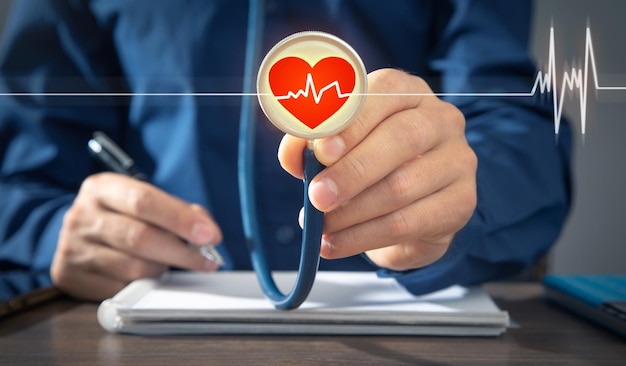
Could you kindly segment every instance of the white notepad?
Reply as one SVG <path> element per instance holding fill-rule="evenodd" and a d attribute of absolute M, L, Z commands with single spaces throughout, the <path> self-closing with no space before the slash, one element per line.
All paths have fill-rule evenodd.
<path fill-rule="evenodd" d="M 494 336 L 503 333 L 509 324 L 508 313 L 499 309 L 488 295 L 479 287 L 467 288 L 456 286 L 424 296 L 414 296 L 390 278 L 378 278 L 374 272 L 319 272 L 310 295 L 300 308 L 288 311 L 275 309 L 263 296 L 253 271 L 204 273 L 171 272 L 158 279 L 143 279 L 134 281 L 112 298 L 102 302 L 98 310 L 98 320 L 103 327 L 112 332 L 139 334 L 324 334 Z M 275 272 L 274 277 L 280 289 L 289 290 L 295 279 L 295 272 Z"/>

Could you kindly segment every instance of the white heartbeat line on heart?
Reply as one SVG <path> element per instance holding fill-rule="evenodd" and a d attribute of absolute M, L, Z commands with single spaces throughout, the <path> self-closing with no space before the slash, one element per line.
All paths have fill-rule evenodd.
<path fill-rule="evenodd" d="M 308 99 L 310 93 L 312 93 L 315 104 L 319 104 L 321 100 L 324 93 L 330 89 L 335 88 L 338 98 L 348 98 L 351 94 L 350 92 L 346 93 L 342 93 L 340 86 L 338 81 L 334 81 L 324 87 L 317 92 L 313 78 L 311 73 L 308 73 L 307 76 L 304 90 L 300 88 L 297 92 L 289 91 L 286 95 L 276 96 L 277 100 L 297 99 L 301 96 Z"/>

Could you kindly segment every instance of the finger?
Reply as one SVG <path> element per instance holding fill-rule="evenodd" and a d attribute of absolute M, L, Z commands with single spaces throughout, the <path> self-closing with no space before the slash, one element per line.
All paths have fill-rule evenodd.
<path fill-rule="evenodd" d="M 97 243 L 89 242 L 78 242 L 79 238 L 72 238 L 72 244 L 61 245 L 55 254 L 51 268 L 51 275 L 55 285 L 73 296 L 89 299 L 101 299 L 106 296 L 114 294 L 131 281 L 140 278 L 157 276 L 166 270 L 167 266 L 132 257 L 122 252 Z"/>
<path fill-rule="evenodd" d="M 278 151 L 278 159 L 283 169 L 293 176 L 299 179 L 303 179 L 304 175 L 303 158 L 303 152 L 307 145 L 307 140 L 299 138 L 289 135 L 285 135 L 281 140 Z"/>
<path fill-rule="evenodd" d="M 324 232 L 329 233 L 341 230 L 358 223 L 367 221 L 392 212 L 433 193 L 449 185 L 466 170 L 461 161 L 455 159 L 450 163 L 448 157 L 455 153 L 454 149 L 445 147 L 432 150 L 423 155 L 417 157 L 402 165 L 383 179 L 359 194 L 345 204 L 326 214 L 324 226 Z"/>
<path fill-rule="evenodd" d="M 111 278 L 127 283 L 134 280 L 142 278 L 149 278 L 158 276 L 165 272 L 168 268 L 166 265 L 136 257 L 110 247 L 93 243 L 92 258 L 85 267 L 89 272 L 98 273 Z"/>
<path fill-rule="evenodd" d="M 104 173 L 91 176 L 84 181 L 81 189 L 81 193 L 93 195 L 103 207 L 128 215 L 162 228 L 196 244 L 216 243 L 221 241 L 221 232 L 215 222 L 205 213 L 191 209 L 189 204 L 166 193 L 150 184 L 117 174 L 109 173 Z"/>
<path fill-rule="evenodd" d="M 368 76 L 368 96 L 362 110 L 349 127 L 338 135 L 324 139 L 315 140 L 315 151 L 317 159 L 327 166 L 332 165 L 367 137 L 370 132 L 382 121 L 396 113 L 419 106 L 424 98 L 423 94 L 432 94 L 432 90 L 428 86 L 421 78 L 409 75 L 401 71 L 392 69 L 383 69 L 372 72 Z M 403 96 L 387 96 L 388 93 L 403 94 Z"/>
<path fill-rule="evenodd" d="M 90 239 L 100 241 L 111 247 L 124 252 L 131 256 L 152 262 L 185 269 L 203 271 L 215 269 L 215 264 L 202 256 L 197 249 L 188 245 L 175 235 L 165 230 L 130 217 L 111 212 L 103 212 L 91 228 L 92 232 L 85 235 Z M 102 230 L 104 226 L 108 230 Z"/>
<path fill-rule="evenodd" d="M 355 225 L 340 231 L 324 235 L 321 251 L 323 257 L 329 259 L 341 258 L 357 254 L 374 249 L 386 247 L 418 238 L 424 241 L 436 241 L 442 237 L 458 231 L 465 225 L 475 207 L 476 202 L 475 187 L 473 181 L 459 182 L 455 184 L 391 213 L 363 223 Z"/>
<path fill-rule="evenodd" d="M 419 110 L 406 110 L 389 117 L 375 128 L 366 139 L 333 165 L 329 167 L 316 176 L 311 183 L 309 190 L 311 201 L 316 208 L 325 212 L 331 211 L 379 181 L 403 164 L 417 156 L 425 153 L 443 141 L 445 137 L 430 121 L 429 116 L 424 116 Z"/>
<path fill-rule="evenodd" d="M 155 276 L 164 272 L 168 267 L 162 263 L 158 263 L 140 258 L 98 242 L 94 242 L 74 236 L 66 239 L 59 247 L 55 253 L 54 259 L 60 270 L 66 269 L 70 271 L 79 272 L 88 272 L 97 273 L 121 281 L 127 282 L 138 278 Z"/>
<path fill-rule="evenodd" d="M 379 267 L 385 268 L 397 271 L 403 271 L 420 268 L 433 263 L 442 257 L 448 249 L 454 234 L 450 234 L 432 242 L 421 240 L 413 240 L 382 248 L 374 249 L 366 252 L 367 257 Z"/>
<path fill-rule="evenodd" d="M 55 286 L 65 293 L 79 299 L 94 301 L 100 301 L 113 296 L 127 285 L 127 282 L 119 280 L 96 273 L 86 272 L 75 274 L 70 273 L 66 274 L 55 274 L 59 272 L 51 271 L 53 282 Z"/>

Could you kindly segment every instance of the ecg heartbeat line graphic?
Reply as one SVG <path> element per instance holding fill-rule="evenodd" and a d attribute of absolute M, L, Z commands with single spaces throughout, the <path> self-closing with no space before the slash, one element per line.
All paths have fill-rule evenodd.
<path fill-rule="evenodd" d="M 338 81 L 334 81 L 324 87 L 318 92 L 316 90 L 312 74 L 308 73 L 306 78 L 305 89 L 303 90 L 301 89 L 296 92 L 289 91 L 286 95 L 276 96 L 276 100 L 286 100 L 292 98 L 297 99 L 301 96 L 305 98 L 309 98 L 309 93 L 312 93 L 314 100 L 315 104 L 319 104 L 321 100 L 324 93 L 334 87 L 338 98 L 342 99 L 347 98 L 353 94 L 351 93 L 342 93 Z"/>
<path fill-rule="evenodd" d="M 606 90 L 621 91 L 626 91 L 626 86 L 601 86 L 598 80 L 598 76 L 590 28 L 586 28 L 584 64 L 583 68 L 572 68 L 570 72 L 564 71 L 560 91 L 557 92 L 556 68 L 554 36 L 554 28 L 551 26 L 550 33 L 548 64 L 548 71 L 544 73 L 540 71 L 537 75 L 533 88 L 529 94 L 534 96 L 538 91 L 541 93 L 552 92 L 555 133 L 558 134 L 562 117 L 564 96 L 567 89 L 571 91 L 578 89 L 580 108 L 581 134 L 585 135 L 586 129 L 587 107 L 589 68 L 591 66 L 593 81 L 593 86 L 596 91 Z"/>
<path fill-rule="evenodd" d="M 592 86 L 595 91 L 626 91 L 626 86 L 604 86 L 599 83 L 595 57 L 590 27 L 586 27 L 584 66 L 579 68 L 573 67 L 568 71 L 563 72 L 560 87 L 557 80 L 556 61 L 556 48 L 554 38 L 554 27 L 550 27 L 548 66 L 548 71 L 538 71 L 532 87 L 529 92 L 469 92 L 457 93 L 453 92 L 417 93 L 365 93 L 369 96 L 425 96 L 448 97 L 533 97 L 539 94 L 551 93 L 552 98 L 554 125 L 555 134 L 558 134 L 563 115 L 564 97 L 567 91 L 577 91 L 580 108 L 581 134 L 586 134 L 587 111 L 589 88 L 589 74 L 591 70 Z M 19 92 L 17 93 L 0 93 L 0 96 L 40 96 L 63 97 L 121 97 L 144 96 L 180 96 L 215 97 L 258 96 L 258 93 L 215 92 L 161 92 L 155 93 L 113 92 L 109 93 L 87 92 L 43 92 L 39 93 Z M 285 95 L 276 96 L 277 100 L 296 99 L 302 97 L 307 98 L 312 94 L 316 104 L 320 103 L 324 93 L 334 88 L 339 98 L 346 98 L 360 93 L 342 93 L 338 80 L 334 81 L 317 91 L 311 74 L 309 73 L 306 79 L 305 87 L 295 92 L 290 91 Z"/>

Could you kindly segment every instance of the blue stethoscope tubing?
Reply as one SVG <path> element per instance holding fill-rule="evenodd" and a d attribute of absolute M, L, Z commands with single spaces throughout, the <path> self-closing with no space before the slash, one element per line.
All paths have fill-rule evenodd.
<path fill-rule="evenodd" d="M 264 0 L 249 0 L 247 38 L 244 65 L 243 97 L 241 108 L 238 147 L 238 180 L 243 227 L 251 258 L 252 266 L 257 275 L 260 286 L 265 295 L 277 309 L 288 310 L 299 307 L 306 299 L 312 288 L 318 269 L 324 214 L 312 205 L 308 197 L 308 189 L 311 179 L 325 168 L 316 158 L 312 150 L 307 147 L 304 151 L 304 221 L 300 262 L 295 283 L 288 294 L 283 294 L 274 281 L 259 227 L 254 186 L 254 158 L 256 125 L 255 118 L 257 111 L 253 96 L 256 91 L 256 69 L 263 38 L 264 20 Z"/>

